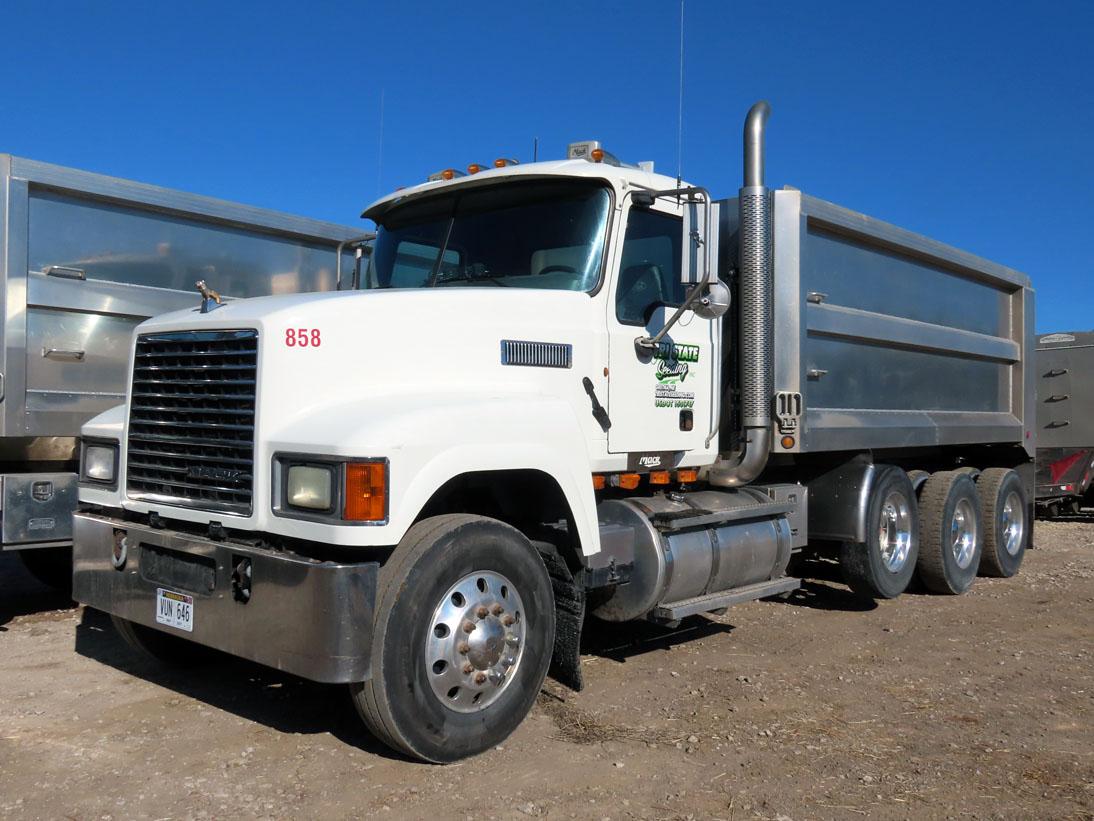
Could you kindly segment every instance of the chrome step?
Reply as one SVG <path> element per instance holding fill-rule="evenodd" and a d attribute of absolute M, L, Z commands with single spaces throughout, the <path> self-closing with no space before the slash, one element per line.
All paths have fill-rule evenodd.
<path fill-rule="evenodd" d="M 766 597 L 794 590 L 800 587 L 800 580 L 792 577 L 784 577 L 777 579 L 765 581 L 742 587 L 712 593 L 658 606 L 651 615 L 655 620 L 673 622 L 695 614 L 720 610 L 731 605 Z"/>

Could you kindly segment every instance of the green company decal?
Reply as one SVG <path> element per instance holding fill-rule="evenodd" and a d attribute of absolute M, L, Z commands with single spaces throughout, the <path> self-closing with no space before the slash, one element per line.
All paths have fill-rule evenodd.
<path fill-rule="evenodd" d="M 700 351 L 699 345 L 684 345 L 667 342 L 661 342 L 653 354 L 656 360 L 655 375 L 657 382 L 655 386 L 655 407 L 686 409 L 694 407 L 695 392 L 681 390 L 680 386 L 691 372 L 691 364 L 698 363 Z"/>
<path fill-rule="evenodd" d="M 660 342 L 654 353 L 654 357 L 657 361 L 655 373 L 658 382 L 662 384 L 681 383 L 685 380 L 689 372 L 689 363 L 698 363 L 700 350 L 698 345 L 684 345 L 667 342 Z"/>

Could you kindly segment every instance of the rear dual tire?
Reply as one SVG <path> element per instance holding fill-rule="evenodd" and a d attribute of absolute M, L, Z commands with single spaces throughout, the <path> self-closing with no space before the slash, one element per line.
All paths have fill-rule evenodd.
<path fill-rule="evenodd" d="M 944 594 L 962 594 L 971 586 L 977 575 L 984 544 L 984 533 L 982 507 L 975 482 L 968 471 L 943 471 L 932 474 L 923 485 L 919 497 L 919 503 L 922 541 L 917 564 L 918 575 L 929 591 Z"/>
<path fill-rule="evenodd" d="M 985 526 L 983 551 L 980 563 L 981 575 L 1006 578 L 1016 575 L 1023 561 L 1029 538 L 1030 507 L 1024 486 L 1018 474 L 1013 470 L 1002 468 L 992 468 L 983 471 L 977 479 L 977 490 L 981 501 Z"/>
<path fill-rule="evenodd" d="M 881 466 L 874 482 L 867 511 L 865 543 L 845 542 L 841 545 L 840 562 L 845 581 L 856 595 L 869 599 L 891 599 L 903 593 L 914 575 L 919 547 L 919 519 L 912 481 L 902 469 L 894 466 Z"/>

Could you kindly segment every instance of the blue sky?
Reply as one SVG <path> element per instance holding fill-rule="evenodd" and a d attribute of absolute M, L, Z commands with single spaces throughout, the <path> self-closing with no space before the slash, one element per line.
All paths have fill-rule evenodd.
<path fill-rule="evenodd" d="M 0 151 L 351 224 L 377 194 L 422 180 L 432 171 L 506 155 L 529 161 L 536 136 L 541 158 L 560 157 L 571 140 L 597 138 L 623 159 L 652 159 L 671 174 L 677 164 L 678 0 L 624 3 L 401 3 L 79 2 L 4 0 L 0 58 Z M 687 0 L 683 164 L 685 177 L 725 196 L 740 186 L 740 121 L 754 99 L 771 100 L 768 183 L 793 186 L 1024 271 L 1035 279 L 1039 331 L 1094 328 L 1094 266 L 1090 261 L 1094 205 L 1094 4 L 1087 2 L 839 2 L 721 3 Z M 381 163 L 381 92 L 385 103 Z"/>

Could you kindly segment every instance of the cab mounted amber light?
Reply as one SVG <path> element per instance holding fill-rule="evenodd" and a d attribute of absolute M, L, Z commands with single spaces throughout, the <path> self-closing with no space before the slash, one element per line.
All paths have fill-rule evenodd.
<path fill-rule="evenodd" d="M 343 519 L 347 521 L 376 522 L 386 521 L 387 515 L 387 487 L 388 481 L 386 460 L 347 463 L 345 467 L 345 495 L 343 509 Z"/>

